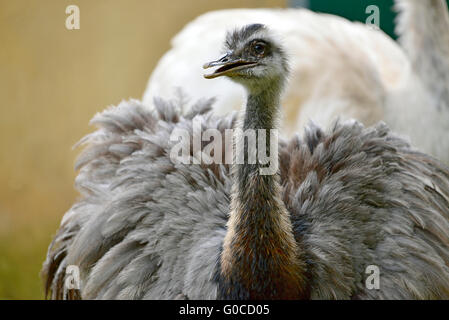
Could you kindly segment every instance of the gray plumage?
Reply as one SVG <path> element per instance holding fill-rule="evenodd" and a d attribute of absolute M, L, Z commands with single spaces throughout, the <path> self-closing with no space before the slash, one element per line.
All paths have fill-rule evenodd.
<path fill-rule="evenodd" d="M 169 156 L 173 143 L 169 138 L 174 129 L 187 129 L 193 136 L 192 119 L 202 119 L 202 129 L 217 129 L 224 134 L 224 130 L 236 127 L 236 114 L 223 117 L 214 116 L 210 111 L 213 101 L 199 101 L 186 113 L 181 112 L 187 107 L 183 101 L 165 102 L 158 99 L 155 110 L 149 110 L 137 101 L 124 102 L 95 116 L 92 122 L 100 128 L 82 140 L 86 147 L 77 162 L 78 174 L 76 185 L 82 197 L 66 214 L 50 247 L 42 271 L 47 293 L 52 298 L 66 298 L 74 296 L 64 288 L 66 266 L 75 265 L 80 268 L 82 285 L 78 295 L 84 299 L 212 299 L 220 297 L 222 253 L 227 227 L 236 178 L 227 164 L 175 164 Z M 438 161 L 413 149 L 381 123 L 374 127 L 366 128 L 356 122 L 339 123 L 325 131 L 311 125 L 302 139 L 298 134 L 289 141 L 279 141 L 279 165 L 280 197 L 288 212 L 294 238 L 304 264 L 302 297 L 316 299 L 420 299 L 449 298 L 449 169 Z M 380 290 L 370 290 L 365 287 L 365 269 L 370 264 L 380 268 Z M 260 270 L 244 270 L 249 278 Z M 260 231 L 266 244 L 270 244 L 270 237 Z M 245 34 L 239 41 L 244 42 L 251 34 Z"/>

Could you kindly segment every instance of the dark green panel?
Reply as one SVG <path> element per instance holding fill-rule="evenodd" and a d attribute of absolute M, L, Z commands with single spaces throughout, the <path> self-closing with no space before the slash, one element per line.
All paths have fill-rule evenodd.
<path fill-rule="evenodd" d="M 307 7 L 314 11 L 318 12 L 329 13 L 344 17 L 352 21 L 359 21 L 364 23 L 370 14 L 365 12 L 367 7 L 370 5 L 375 5 L 379 8 L 380 16 L 380 28 L 392 37 L 396 39 L 396 36 L 394 32 L 394 23 L 396 15 L 393 8 L 394 0 L 337 0 L 339 1 L 331 0 L 290 0 L 289 3 L 291 7 L 297 7 L 302 6 Z"/>

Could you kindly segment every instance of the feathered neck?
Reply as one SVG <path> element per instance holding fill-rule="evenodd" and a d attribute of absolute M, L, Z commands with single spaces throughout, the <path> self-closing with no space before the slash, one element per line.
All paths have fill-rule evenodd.
<path fill-rule="evenodd" d="M 270 175 L 261 175 L 259 169 L 265 166 L 258 162 L 251 164 L 247 163 L 248 148 L 260 148 L 260 143 L 256 146 L 244 142 L 245 164 L 235 164 L 233 174 L 234 182 L 231 203 L 231 212 L 221 258 L 221 265 L 218 298 L 231 299 L 299 299 L 305 296 L 304 264 L 299 258 L 301 254 L 294 237 L 288 212 L 282 200 L 281 194 L 280 177 L 277 171 Z M 247 102 L 245 115 L 243 121 L 243 130 L 256 130 L 265 129 L 267 154 L 273 151 L 270 147 L 269 131 L 274 128 L 279 107 L 281 83 L 277 82 L 269 85 L 262 90 L 250 90 Z"/>
<path fill-rule="evenodd" d="M 442 104 L 445 108 L 449 108 L 449 19 L 448 8 L 445 0 L 412 1 L 396 0 L 396 4 L 400 10 L 397 32 L 399 34 L 401 43 L 410 60 L 413 70 L 419 77 L 436 101 L 438 107 Z"/>

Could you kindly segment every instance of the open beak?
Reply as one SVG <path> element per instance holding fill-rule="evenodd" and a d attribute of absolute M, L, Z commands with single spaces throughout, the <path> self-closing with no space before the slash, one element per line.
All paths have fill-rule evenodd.
<path fill-rule="evenodd" d="M 219 59 L 215 61 L 210 62 L 203 65 L 203 68 L 206 69 L 213 67 L 219 67 L 213 73 L 203 75 L 207 79 L 211 79 L 228 74 L 230 72 L 246 68 L 253 65 L 257 64 L 257 62 L 245 60 L 243 59 L 234 57 L 230 54 L 226 54 L 226 55 Z"/>

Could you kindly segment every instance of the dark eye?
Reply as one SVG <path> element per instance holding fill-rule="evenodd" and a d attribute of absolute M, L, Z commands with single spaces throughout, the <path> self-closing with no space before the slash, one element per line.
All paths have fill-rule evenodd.
<path fill-rule="evenodd" d="M 253 47 L 253 50 L 255 54 L 259 55 L 263 55 L 265 51 L 265 44 L 260 42 L 255 42 L 257 43 L 254 43 L 252 47 Z"/>

